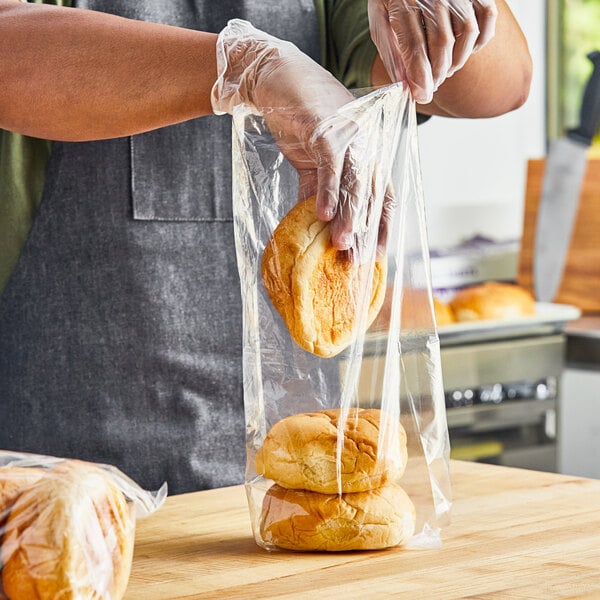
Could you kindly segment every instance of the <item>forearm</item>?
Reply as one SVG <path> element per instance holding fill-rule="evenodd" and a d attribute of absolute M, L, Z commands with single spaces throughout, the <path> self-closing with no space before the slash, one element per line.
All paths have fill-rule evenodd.
<path fill-rule="evenodd" d="M 435 115 L 472 118 L 497 116 L 515 109 L 522 105 L 528 96 L 531 78 L 532 64 L 526 41 L 519 26 L 504 0 L 497 0 L 498 16 L 495 36 L 484 48 L 470 57 L 465 66 L 444 82 L 435 93 L 431 103 L 417 106 L 420 113 Z M 379 57 L 373 65 L 372 80 L 374 85 L 383 85 L 390 82 Z"/>
<path fill-rule="evenodd" d="M 216 78 L 215 35 L 191 30 L 131 20 L 92 11 L 15 3 L 10 0 L 0 0 L 0 79 L 2 86 L 0 97 L 0 128 L 47 139 L 78 141 L 118 137 L 146 131 L 211 113 L 210 91 Z"/>

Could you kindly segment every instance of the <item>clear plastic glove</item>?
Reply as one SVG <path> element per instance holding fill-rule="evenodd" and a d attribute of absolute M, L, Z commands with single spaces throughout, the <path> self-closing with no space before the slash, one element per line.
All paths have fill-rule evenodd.
<path fill-rule="evenodd" d="M 494 0 L 368 0 L 370 32 L 388 74 L 393 81 L 407 81 L 415 101 L 426 104 L 432 100 L 434 91 L 449 77 L 464 65 L 471 54 L 481 48 L 494 36 L 497 14 L 497 8 Z"/>
<path fill-rule="evenodd" d="M 331 222 L 331 237 L 333 245 L 342 251 L 354 246 L 368 219 L 371 181 L 360 174 L 361 149 L 364 145 L 363 134 L 352 120 L 344 116 L 340 108 L 354 99 L 350 92 L 328 72 L 289 42 L 283 41 L 258 30 L 246 21 L 232 20 L 219 35 L 217 45 L 217 60 L 218 78 L 213 88 L 211 97 L 213 109 L 216 114 L 232 113 L 236 105 L 245 104 L 263 117 L 282 152 L 299 173 L 299 195 L 301 199 L 316 194 L 318 218 Z M 386 223 L 380 224 L 380 245 L 385 243 Z M 381 212 L 387 217 L 392 210 L 388 209 Z"/>

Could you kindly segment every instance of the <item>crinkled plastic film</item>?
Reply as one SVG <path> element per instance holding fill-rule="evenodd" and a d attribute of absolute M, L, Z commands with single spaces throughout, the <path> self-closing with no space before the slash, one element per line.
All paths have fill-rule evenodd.
<path fill-rule="evenodd" d="M 136 519 L 148 516 L 160 508 L 166 496 L 166 484 L 155 492 L 146 491 L 113 466 L 38 455 L 0 451 L 0 538 L 1 574 L 0 597 L 15 600 L 30 598 L 53 600 L 57 598 L 94 598 L 106 600 L 117 600 L 123 597 L 128 583 L 134 546 Z"/>
<path fill-rule="evenodd" d="M 364 274 L 355 296 L 357 329 L 352 344 L 334 356 L 323 358 L 299 346 L 266 290 L 261 274 L 261 259 L 279 223 L 298 201 L 298 174 L 281 153 L 263 119 L 241 106 L 234 113 L 233 144 L 235 242 L 242 290 L 244 333 L 243 354 L 247 441 L 246 487 L 255 541 L 266 549 L 333 550 L 385 547 L 396 543 L 360 541 L 372 524 L 365 516 L 372 507 L 348 510 L 348 503 L 336 504 L 334 496 L 347 492 L 345 474 L 348 469 L 343 449 L 350 443 L 350 422 L 357 426 L 357 409 L 375 409 L 380 418 L 377 443 L 364 451 L 377 453 L 376 462 L 385 465 L 404 460 L 402 475 L 385 483 L 397 484 L 407 493 L 417 512 L 413 531 L 400 541 L 405 548 L 435 547 L 441 543 L 441 529 L 447 522 L 451 504 L 448 465 L 449 447 L 440 361 L 439 342 L 435 326 L 418 152 L 415 105 L 399 83 L 387 88 L 357 91 L 356 98 L 323 126 L 335 127 L 352 122 L 361 141 L 354 165 L 356 176 L 371 183 L 360 188 L 371 199 L 369 225 L 360 232 L 365 243 L 358 262 L 369 267 L 369 282 L 376 262 L 377 223 L 382 211 L 384 192 L 391 189 L 396 203 L 387 244 L 387 285 L 384 305 L 367 331 L 370 294 L 365 293 Z M 273 426 L 293 415 L 309 414 L 330 409 L 337 410 L 336 439 L 330 460 L 334 461 L 337 486 L 327 505 L 336 507 L 330 515 L 321 506 L 318 516 L 349 532 L 313 531 L 310 514 L 311 494 L 299 484 L 268 477 L 261 465 L 267 460 L 283 463 L 290 458 L 261 448 Z M 278 510 L 282 516 L 270 518 L 272 522 L 292 516 L 292 542 L 280 543 L 265 524 L 267 510 Z M 405 430 L 408 459 L 397 455 L 399 421 Z M 365 492 L 372 495 L 380 485 L 379 479 Z M 335 543 L 321 540 L 321 536 L 338 536 Z M 312 530 L 296 543 L 303 527 Z M 358 496 L 348 496 L 349 503 L 361 501 Z M 343 535 L 353 539 L 344 547 Z M 300 492 L 303 500 L 289 500 Z"/>

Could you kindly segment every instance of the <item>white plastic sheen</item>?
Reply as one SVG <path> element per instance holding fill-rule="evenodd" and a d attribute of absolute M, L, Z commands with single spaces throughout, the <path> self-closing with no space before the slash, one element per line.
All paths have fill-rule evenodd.
<path fill-rule="evenodd" d="M 396 203 L 387 244 L 389 321 L 360 335 L 346 350 L 332 358 L 319 358 L 296 345 L 262 285 L 260 268 L 263 251 L 275 227 L 298 200 L 298 174 L 281 153 L 262 117 L 242 105 L 233 111 L 233 205 L 236 249 L 243 301 L 243 357 L 247 439 L 246 487 L 255 539 L 260 546 L 269 547 L 261 538 L 259 525 L 263 496 L 272 483 L 256 474 L 253 458 L 271 426 L 281 419 L 294 414 L 334 408 L 342 409 L 341 425 L 350 407 L 379 408 L 382 412 L 378 453 L 384 454 L 397 438 L 396 422 L 401 421 L 408 436 L 408 464 L 404 475 L 398 482 L 410 496 L 417 510 L 416 533 L 406 548 L 436 547 L 441 543 L 441 528 L 447 523 L 451 505 L 448 463 L 449 446 L 441 371 L 439 342 L 435 327 L 423 199 L 418 152 L 415 105 L 401 83 L 389 87 L 355 91 L 356 98 L 319 127 L 352 127 L 358 141 L 353 148 L 352 175 L 366 185 L 355 186 L 364 196 L 353 201 L 369 205 L 369 216 L 360 232 L 361 243 L 360 260 L 374 266 L 379 225 L 385 191 L 391 187 Z M 360 330 L 364 332 L 370 295 L 364 292 L 358 299 Z M 340 455 L 345 433 L 340 425 L 338 433 L 337 467 L 339 487 Z M 350 191 L 340 190 L 341 197 Z"/>
<path fill-rule="evenodd" d="M 104 471 L 109 475 L 113 482 L 121 491 L 134 508 L 136 519 L 148 517 L 158 510 L 163 504 L 167 496 L 168 487 L 166 481 L 157 491 L 148 491 L 143 489 L 134 481 L 113 465 L 97 463 L 89 463 Z M 0 450 L 0 467 L 34 468 L 49 469 L 66 461 L 67 459 L 49 456 Z"/>

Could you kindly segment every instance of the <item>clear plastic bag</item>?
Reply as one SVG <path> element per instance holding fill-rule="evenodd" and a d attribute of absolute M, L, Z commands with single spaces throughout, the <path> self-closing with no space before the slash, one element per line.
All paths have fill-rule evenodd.
<path fill-rule="evenodd" d="M 359 217 L 360 249 L 353 254 L 331 250 L 328 225 L 314 219 L 314 198 L 298 203 L 298 174 L 279 150 L 263 118 L 240 106 L 234 113 L 233 145 L 235 241 L 242 290 L 244 333 L 243 357 L 247 439 L 246 487 L 255 541 L 266 549 L 339 550 L 437 546 L 451 507 L 448 466 L 449 448 L 438 339 L 435 327 L 417 143 L 415 106 L 400 83 L 384 89 L 360 90 L 324 127 L 347 127 L 352 122 L 354 134 L 361 139 L 352 164 L 366 208 Z M 378 226 L 387 192 L 393 195 L 396 205 L 389 227 L 386 257 L 377 254 Z"/>
<path fill-rule="evenodd" d="M 0 451 L 0 539 L 1 573 L 0 598 L 53 600 L 59 598 L 118 600 L 123 597 L 129 579 L 134 545 L 136 519 L 148 516 L 160 508 L 166 496 L 166 483 L 156 492 L 145 491 L 113 466 L 44 456 Z"/>

